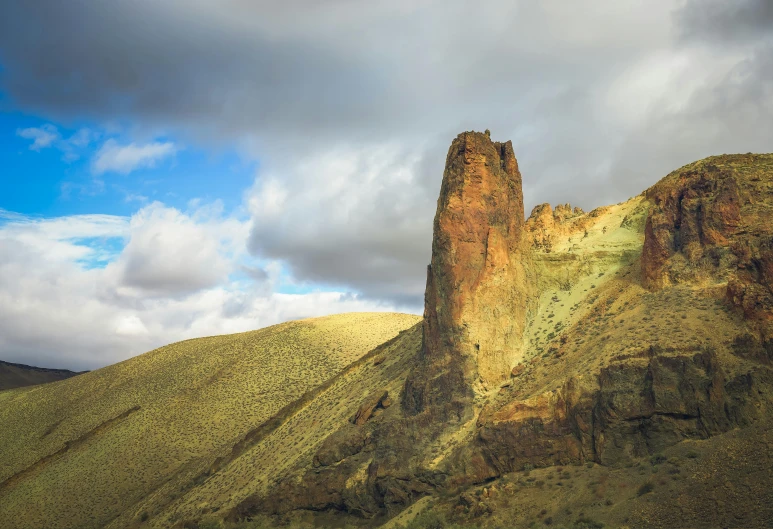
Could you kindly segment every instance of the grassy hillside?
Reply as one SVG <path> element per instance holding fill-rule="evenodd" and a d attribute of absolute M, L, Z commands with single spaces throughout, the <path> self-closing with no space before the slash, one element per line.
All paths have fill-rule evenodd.
<path fill-rule="evenodd" d="M 80 373 L 62 369 L 50 369 L 0 361 L 0 391 L 40 384 L 62 380 L 78 375 Z"/>
<path fill-rule="evenodd" d="M 189 340 L 164 347 L 118 364 L 57 383 L 0 392 L 0 515 L 3 528 L 102 528 L 119 519 L 127 522 L 151 516 L 139 508 L 141 500 L 166 504 L 192 486 L 191 479 L 201 481 L 218 456 L 227 456 L 239 442 L 290 403 L 340 372 L 343 368 L 420 320 L 412 315 L 378 313 L 354 313 L 287 323 L 248 333 Z"/>

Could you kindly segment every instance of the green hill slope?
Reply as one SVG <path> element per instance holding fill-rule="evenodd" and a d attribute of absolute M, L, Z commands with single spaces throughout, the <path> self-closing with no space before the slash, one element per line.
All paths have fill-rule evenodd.
<path fill-rule="evenodd" d="M 190 340 L 166 346 L 133 359 L 61 382 L 0 392 L 0 513 L 3 528 L 71 528 L 105 527 L 117 518 L 132 518 L 137 503 L 166 491 L 162 504 L 182 494 L 177 483 L 207 471 L 218 455 L 231 453 L 233 446 L 285 406 L 340 372 L 344 367 L 420 320 L 414 315 L 359 312 L 287 323 L 247 333 Z"/>

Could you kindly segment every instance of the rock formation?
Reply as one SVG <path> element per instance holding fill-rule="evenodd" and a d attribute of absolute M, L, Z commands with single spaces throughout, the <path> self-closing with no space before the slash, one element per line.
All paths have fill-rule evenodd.
<path fill-rule="evenodd" d="M 550 252 L 557 237 L 583 228 L 582 222 L 570 222 L 574 220 L 580 221 L 585 214 L 581 208 L 577 207 L 572 208 L 570 204 L 558 204 L 554 211 L 550 204 L 544 203 L 534 207 L 525 225 L 525 230 L 528 234 L 527 241 L 531 249 L 540 250 Z"/>
<path fill-rule="evenodd" d="M 524 219 L 521 177 L 511 143 L 492 142 L 487 133 L 465 132 L 456 137 L 449 149 L 435 218 L 431 263 L 428 268 L 425 298 L 423 355 L 425 365 L 410 382 L 408 388 L 408 408 L 418 411 L 428 402 L 444 402 L 473 390 L 480 392 L 504 381 L 522 354 L 522 339 L 528 294 L 521 244 Z"/>
<path fill-rule="evenodd" d="M 449 149 L 435 220 L 431 263 L 428 269 L 421 347 L 414 341 L 411 367 L 389 388 L 379 384 L 352 405 L 350 420 L 325 438 L 312 458 L 312 467 L 285 478 L 267 494 L 254 496 L 231 511 L 236 520 L 257 512 L 290 517 L 296 510 L 327 511 L 375 519 L 396 515 L 424 495 L 435 495 L 460 517 L 490 516 L 492 511 L 465 490 L 526 469 L 565 465 L 627 469 L 684 441 L 704 440 L 740 428 L 760 428 L 773 406 L 773 227 L 769 216 L 773 200 L 773 156 L 743 155 L 704 160 L 676 171 L 643 194 L 623 203 L 585 212 L 567 205 L 538 205 L 524 223 L 520 173 L 510 143 L 493 143 L 487 134 L 469 132 L 458 135 Z M 399 406 L 389 406 L 389 399 L 402 387 Z M 385 356 L 372 363 L 377 370 Z"/>
<path fill-rule="evenodd" d="M 671 175 L 646 192 L 646 196 L 653 202 L 645 229 L 645 241 L 642 259 L 643 283 L 650 288 L 657 288 L 679 280 L 679 271 L 669 269 L 665 264 L 678 252 L 690 263 L 696 264 L 710 253 L 717 262 L 722 252 L 728 249 L 730 240 L 740 224 L 740 205 L 739 185 L 730 171 L 722 171 L 711 164 L 704 168 L 684 171 Z"/>
<path fill-rule="evenodd" d="M 711 158 L 693 163 L 670 174 L 646 192 L 646 196 L 652 203 L 645 230 L 645 240 L 642 257 L 642 283 L 651 290 L 680 282 L 709 279 L 726 286 L 727 300 L 742 310 L 746 318 L 758 324 L 762 339 L 773 352 L 773 224 L 770 218 L 770 197 L 773 193 L 770 175 L 763 170 L 765 157 L 748 154 Z"/>

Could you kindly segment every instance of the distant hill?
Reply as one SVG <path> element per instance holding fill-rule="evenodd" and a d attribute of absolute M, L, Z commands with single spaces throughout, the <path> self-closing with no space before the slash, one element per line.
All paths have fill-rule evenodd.
<path fill-rule="evenodd" d="M 62 380 L 81 374 L 81 373 L 63 369 L 51 369 L 0 361 L 0 391 Z"/>

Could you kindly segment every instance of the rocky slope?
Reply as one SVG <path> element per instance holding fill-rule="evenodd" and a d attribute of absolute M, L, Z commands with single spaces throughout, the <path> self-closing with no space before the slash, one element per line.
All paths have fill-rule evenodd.
<path fill-rule="evenodd" d="M 643 194 L 628 201 L 586 213 L 569 205 L 537 207 L 523 223 L 521 179 L 510 143 L 495 143 L 485 134 L 468 132 L 456 137 L 449 150 L 435 223 L 432 260 L 428 274 L 421 348 L 414 352 L 418 362 L 403 382 L 400 403 L 367 420 L 347 423 L 325 441 L 313 467 L 291 471 L 273 488 L 240 504 L 229 516 L 234 520 L 267 513 L 293 519 L 303 512 L 338 514 L 378 524 L 425 497 L 447 498 L 433 507 L 460 518 L 493 515 L 465 497 L 465 489 L 531 468 L 592 464 L 625 469 L 684 441 L 708 439 L 743 427 L 766 431 L 773 397 L 770 331 L 771 305 L 770 261 L 773 155 L 721 156 L 697 162 L 672 173 Z M 382 388 L 375 388 L 365 407 L 376 404 Z M 711 524 L 713 510 L 708 508 L 703 519 Z M 642 518 L 626 521 L 635 527 L 645 523 Z"/>

